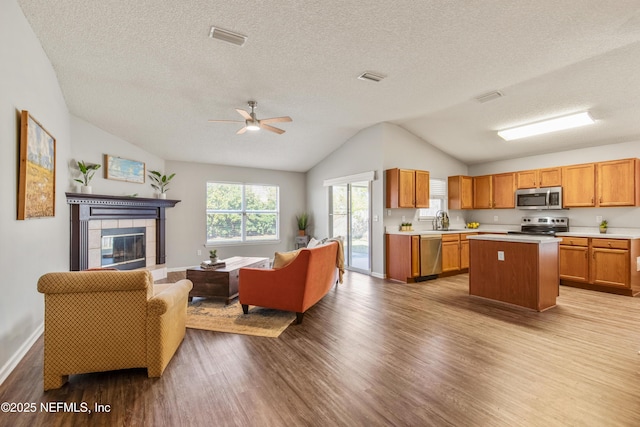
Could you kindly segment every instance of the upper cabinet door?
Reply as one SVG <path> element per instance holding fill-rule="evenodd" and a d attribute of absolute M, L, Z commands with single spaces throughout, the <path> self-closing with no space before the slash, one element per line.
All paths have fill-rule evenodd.
<path fill-rule="evenodd" d="M 430 175 L 428 171 L 415 170 L 415 208 L 429 208 L 430 192 Z"/>
<path fill-rule="evenodd" d="M 564 207 L 588 207 L 595 206 L 595 164 L 585 164 L 566 166 L 562 168 L 563 204 Z"/>
<path fill-rule="evenodd" d="M 597 163 L 597 205 L 602 207 L 613 206 L 634 206 L 638 203 L 638 199 L 637 193 L 640 188 L 638 184 L 638 175 L 637 171 L 638 163 L 637 159 L 627 159 L 622 160 Z"/>
<path fill-rule="evenodd" d="M 562 185 L 562 176 L 560 167 L 550 168 L 542 169 L 538 170 L 538 187 L 553 187 Z"/>
<path fill-rule="evenodd" d="M 448 209 L 473 209 L 473 178 L 468 176 L 450 176 L 447 183 L 448 189 Z"/>
<path fill-rule="evenodd" d="M 538 185 L 538 170 L 529 170 L 527 171 L 523 171 L 517 172 L 516 176 L 517 182 L 517 188 L 520 189 L 536 188 Z"/>
<path fill-rule="evenodd" d="M 483 176 L 479 176 L 473 177 L 473 207 L 476 209 L 489 209 L 493 207 L 493 203 L 492 180 L 492 175 L 485 175 Z"/>
<path fill-rule="evenodd" d="M 493 208 L 515 208 L 515 173 L 504 173 L 502 174 L 497 174 L 493 175 Z"/>
<path fill-rule="evenodd" d="M 399 180 L 398 199 L 399 197 L 398 207 L 403 208 L 410 208 L 415 206 L 415 171 L 409 170 L 399 169 Z"/>

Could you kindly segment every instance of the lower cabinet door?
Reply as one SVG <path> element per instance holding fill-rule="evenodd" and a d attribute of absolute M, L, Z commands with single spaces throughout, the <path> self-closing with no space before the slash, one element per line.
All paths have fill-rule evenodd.
<path fill-rule="evenodd" d="M 589 269 L 588 248 L 583 246 L 571 246 L 559 245 L 559 252 L 560 279 L 587 283 L 589 280 Z"/>

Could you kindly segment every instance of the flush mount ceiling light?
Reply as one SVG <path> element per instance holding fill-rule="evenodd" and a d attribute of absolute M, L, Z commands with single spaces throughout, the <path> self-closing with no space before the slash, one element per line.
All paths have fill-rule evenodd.
<path fill-rule="evenodd" d="M 221 40 L 230 43 L 241 46 L 246 42 L 247 36 L 217 27 L 213 26 L 212 25 L 209 35 L 210 38 Z"/>
<path fill-rule="evenodd" d="M 504 130 L 497 132 L 500 137 L 507 141 L 563 130 L 574 128 L 595 123 L 588 112 L 582 112 L 576 114 L 568 115 L 530 124 Z"/>

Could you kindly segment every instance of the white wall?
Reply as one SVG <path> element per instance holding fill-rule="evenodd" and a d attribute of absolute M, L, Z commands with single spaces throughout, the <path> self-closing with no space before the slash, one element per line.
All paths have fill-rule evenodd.
<path fill-rule="evenodd" d="M 147 171 L 156 170 L 163 173 L 165 165 L 164 160 L 140 148 L 109 133 L 78 117 L 71 115 L 71 148 L 73 157 L 68 159 L 61 159 L 60 166 L 68 168 L 71 176 L 69 183 L 69 191 L 80 192 L 79 185 L 72 179 L 81 177 L 77 167 L 77 161 L 83 161 L 87 163 L 96 163 L 102 165 L 90 183 L 94 194 L 100 194 L 121 196 L 137 194 L 138 197 L 154 197 L 154 189 L 150 186 L 149 179 L 145 176 L 145 184 L 133 183 L 104 178 L 105 166 L 103 158 L 103 154 L 144 162 Z"/>
<path fill-rule="evenodd" d="M 274 251 L 285 251 L 294 249 L 297 230 L 296 215 L 306 210 L 305 191 L 305 174 L 300 173 L 182 162 L 166 161 L 166 173 L 176 173 L 166 197 L 182 201 L 175 207 L 167 210 L 167 265 L 169 269 L 193 266 L 208 258 L 208 248 L 204 247 L 206 239 L 206 181 L 213 181 L 279 185 L 280 189 L 280 243 L 268 243 L 224 245 L 215 246 L 219 257 L 226 258 L 233 256 L 250 256 L 273 257 Z M 197 250 L 202 250 L 202 255 L 197 255 Z"/>
<path fill-rule="evenodd" d="M 376 178 L 372 186 L 372 218 L 377 216 L 379 221 L 372 221 L 371 251 L 372 255 L 372 274 L 383 278 L 385 264 L 384 239 L 385 227 L 396 227 L 401 223 L 403 214 L 408 220 L 415 217 L 417 209 L 385 209 L 385 192 L 384 169 L 397 168 L 417 169 L 430 171 L 430 176 L 445 178 L 450 175 L 467 174 L 467 167 L 462 163 L 445 154 L 421 139 L 398 126 L 388 123 L 381 123 L 363 130 L 350 139 L 307 173 L 307 196 L 309 209 L 316 219 L 314 232 L 315 236 L 324 237 L 329 236 L 328 223 L 328 191 L 322 184 L 324 180 L 370 171 L 376 171 Z"/>
<path fill-rule="evenodd" d="M 567 165 L 629 158 L 640 157 L 640 142 L 636 141 L 572 150 L 550 154 L 525 157 L 516 159 L 492 162 L 469 166 L 469 175 L 479 175 Z M 640 208 L 628 207 L 613 207 L 611 208 L 574 208 L 552 212 L 551 216 L 569 216 L 570 227 L 593 227 L 597 225 L 596 216 L 601 216 L 609 221 L 610 228 L 640 228 Z M 527 215 L 538 216 L 550 214 L 543 211 L 525 211 L 514 209 L 490 209 L 486 210 L 474 210 L 471 215 L 472 220 L 485 224 L 515 225 L 520 224 L 522 216 Z M 493 220 L 497 215 L 498 221 Z"/>
<path fill-rule="evenodd" d="M 64 195 L 69 178 L 64 163 L 70 156 L 70 135 L 68 111 L 53 68 L 17 4 L 12 0 L 5 0 L 0 3 L 0 184 L 0 194 L 3 204 L 0 214 L 0 266 L 3 276 L 0 286 L 0 380 L 1 383 L 41 331 L 43 320 L 43 296 L 37 292 L 37 279 L 46 272 L 69 269 L 69 217 Z M 21 110 L 28 110 L 56 139 L 56 194 L 55 217 L 20 221 L 16 220 L 17 211 L 19 116 Z"/>

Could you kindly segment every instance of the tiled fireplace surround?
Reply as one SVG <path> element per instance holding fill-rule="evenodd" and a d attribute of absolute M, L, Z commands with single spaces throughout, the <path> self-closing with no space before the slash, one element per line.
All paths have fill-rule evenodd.
<path fill-rule="evenodd" d="M 71 209 L 70 228 L 70 271 L 76 271 L 91 268 L 97 268 L 101 266 L 101 234 L 103 229 L 145 227 L 146 233 L 146 265 L 154 274 L 154 278 L 158 279 L 157 272 L 160 268 L 166 276 L 164 265 L 166 260 L 165 241 L 165 210 L 176 205 L 180 200 L 154 199 L 70 193 L 66 193 L 67 201 Z"/>

